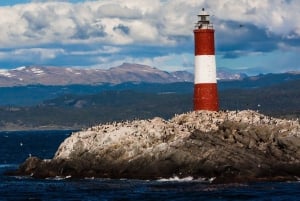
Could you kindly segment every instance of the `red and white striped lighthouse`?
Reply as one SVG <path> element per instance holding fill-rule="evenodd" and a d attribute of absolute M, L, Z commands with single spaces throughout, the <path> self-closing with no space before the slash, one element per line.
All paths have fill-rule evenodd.
<path fill-rule="evenodd" d="M 194 110 L 201 110 L 218 111 L 219 109 L 218 95 L 216 75 L 216 63 L 215 59 L 214 36 L 214 30 L 212 25 L 209 20 L 209 15 L 202 8 L 202 12 L 198 16 L 198 21 L 195 26 L 194 32 L 195 46 L 195 69 L 194 73 L 195 77 L 194 82 Z"/>

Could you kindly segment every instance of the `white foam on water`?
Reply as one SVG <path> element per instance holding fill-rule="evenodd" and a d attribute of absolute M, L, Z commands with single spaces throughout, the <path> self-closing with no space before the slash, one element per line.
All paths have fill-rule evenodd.
<path fill-rule="evenodd" d="M 48 180 L 56 180 L 57 181 L 62 180 L 69 179 L 73 176 L 69 175 L 64 177 L 62 176 L 51 177 L 45 178 Z"/>
<path fill-rule="evenodd" d="M 12 167 L 16 168 L 20 165 L 18 164 L 0 164 L 0 168 L 11 168 Z"/>
<path fill-rule="evenodd" d="M 88 180 L 95 180 L 95 177 L 86 177 L 83 179 Z"/>
<path fill-rule="evenodd" d="M 182 178 L 177 177 L 179 176 L 173 176 L 175 177 L 167 178 L 163 178 L 158 180 L 158 181 L 165 182 L 176 181 L 181 182 L 192 181 L 195 179 L 191 176 L 186 177 Z"/>
<path fill-rule="evenodd" d="M 165 178 L 159 179 L 156 181 L 163 182 L 192 182 L 190 181 L 195 182 L 199 182 L 210 183 L 214 181 L 215 179 L 215 177 L 209 178 L 194 178 L 191 176 L 186 177 L 182 178 L 178 177 L 179 176 L 175 176 L 170 178 Z"/>

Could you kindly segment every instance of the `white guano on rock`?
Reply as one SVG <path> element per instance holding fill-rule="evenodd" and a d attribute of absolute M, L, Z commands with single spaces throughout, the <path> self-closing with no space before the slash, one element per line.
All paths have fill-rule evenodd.
<path fill-rule="evenodd" d="M 283 136 L 289 137 L 291 136 L 300 137 L 300 128 L 299 121 L 284 120 L 266 116 L 250 110 L 242 111 L 221 111 L 217 112 L 203 111 L 196 111 L 183 114 L 177 115 L 168 121 L 157 117 L 152 119 L 117 122 L 99 125 L 74 133 L 61 144 L 55 155 L 54 159 L 68 159 L 72 158 L 74 153 L 78 154 L 86 152 L 96 155 L 100 157 L 109 154 L 116 156 L 116 160 L 131 160 L 144 154 L 150 154 L 154 150 L 163 152 L 173 146 L 177 146 L 193 133 L 196 130 L 207 133 L 217 131 L 220 125 L 226 121 L 242 123 L 249 125 L 253 125 L 262 126 L 271 129 L 276 129 Z"/>

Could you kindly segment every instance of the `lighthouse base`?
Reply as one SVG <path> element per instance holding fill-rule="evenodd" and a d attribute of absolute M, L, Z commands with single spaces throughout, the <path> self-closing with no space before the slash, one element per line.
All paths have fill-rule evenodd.
<path fill-rule="evenodd" d="M 194 87 L 194 110 L 201 110 L 218 111 L 219 109 L 218 97 L 217 84 L 215 83 L 203 83 L 199 84 L 195 84 Z"/>

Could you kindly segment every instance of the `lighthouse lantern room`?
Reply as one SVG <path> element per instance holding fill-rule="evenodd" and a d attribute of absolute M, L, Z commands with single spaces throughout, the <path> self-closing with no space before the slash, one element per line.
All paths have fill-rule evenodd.
<path fill-rule="evenodd" d="M 209 16 L 203 8 L 202 11 L 198 16 L 198 21 L 195 26 L 194 32 L 195 52 L 195 69 L 194 73 L 195 77 L 194 82 L 194 110 L 201 110 L 218 111 L 219 109 L 218 92 L 217 88 L 216 73 L 215 48 L 214 41 L 214 30 L 212 25 L 209 20 Z"/>

